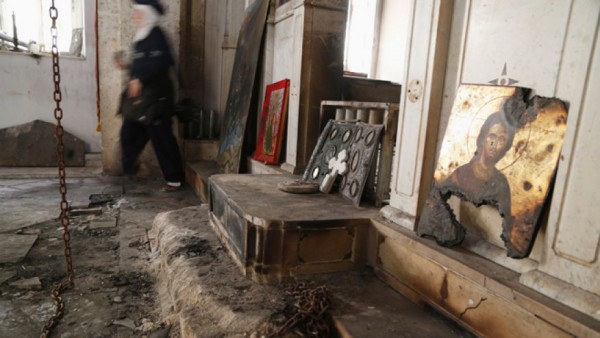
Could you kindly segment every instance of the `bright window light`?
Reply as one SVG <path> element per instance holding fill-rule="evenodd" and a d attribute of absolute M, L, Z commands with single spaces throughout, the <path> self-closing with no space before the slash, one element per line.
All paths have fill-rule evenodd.
<path fill-rule="evenodd" d="M 373 50 L 375 34 L 375 24 L 378 0 L 350 0 L 349 5 L 347 23 L 345 47 L 344 66 L 345 71 L 369 77 L 371 72 Z"/>
<path fill-rule="evenodd" d="M 52 0 L 0 0 L 0 49 L 9 50 L 14 50 L 14 44 L 15 26 L 20 51 L 43 52 L 51 52 L 52 39 L 51 32 L 52 21 L 49 12 Z M 59 52 L 83 55 L 83 0 L 53 0 L 58 11 L 57 27 Z"/>

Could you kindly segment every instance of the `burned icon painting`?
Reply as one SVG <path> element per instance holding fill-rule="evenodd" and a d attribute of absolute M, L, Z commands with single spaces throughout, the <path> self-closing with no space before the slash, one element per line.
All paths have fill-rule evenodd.
<path fill-rule="evenodd" d="M 510 257 L 525 258 L 530 252 L 538 226 L 540 213 L 554 175 L 566 128 L 567 113 L 564 103 L 557 99 L 536 96 L 527 101 L 528 92 L 526 88 L 494 86 L 463 85 L 458 90 L 438 159 L 433 185 L 422 212 L 417 229 L 418 235 L 434 237 L 439 244 L 449 246 L 459 244 L 465 238 L 465 230 L 446 201 L 453 195 L 476 206 L 489 205 L 496 207 L 502 219 L 502 239 Z"/>

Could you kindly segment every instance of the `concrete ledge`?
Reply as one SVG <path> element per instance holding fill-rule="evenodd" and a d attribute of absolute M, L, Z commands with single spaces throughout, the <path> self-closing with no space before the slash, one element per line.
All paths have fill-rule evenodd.
<path fill-rule="evenodd" d="M 213 175 L 221 172 L 220 166 L 214 161 L 197 161 L 186 163 L 185 167 L 186 181 L 194 190 L 196 194 L 201 199 L 202 203 L 208 203 L 209 199 L 208 187 L 209 187 L 208 179 Z"/>
<path fill-rule="evenodd" d="M 185 139 L 183 142 L 183 155 L 186 162 L 209 161 L 216 161 L 218 150 L 218 140 L 199 140 Z"/>
<path fill-rule="evenodd" d="M 241 276 L 235 265 L 228 256 L 208 224 L 208 206 L 198 206 L 162 213 L 156 216 L 153 225 L 151 237 L 153 241 L 153 266 L 164 315 L 180 325 L 181 337 L 244 337 L 258 330 L 260 325 L 267 322 L 273 312 L 284 305 L 281 303 L 282 293 L 278 288 L 257 284 Z"/>
<path fill-rule="evenodd" d="M 58 169 L 50 167 L 0 167 L 0 179 L 58 179 Z M 102 167 L 66 167 L 65 170 L 67 179 L 78 178 L 90 178 L 102 176 Z"/>

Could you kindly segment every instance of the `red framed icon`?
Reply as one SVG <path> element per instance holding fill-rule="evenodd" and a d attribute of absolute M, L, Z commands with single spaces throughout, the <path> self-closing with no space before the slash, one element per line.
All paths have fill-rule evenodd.
<path fill-rule="evenodd" d="M 261 115 L 256 150 L 253 159 L 269 164 L 278 164 L 284 135 L 286 118 L 288 105 L 289 87 L 290 82 L 287 78 L 278 82 L 267 85 L 266 90 L 265 98 Z"/>

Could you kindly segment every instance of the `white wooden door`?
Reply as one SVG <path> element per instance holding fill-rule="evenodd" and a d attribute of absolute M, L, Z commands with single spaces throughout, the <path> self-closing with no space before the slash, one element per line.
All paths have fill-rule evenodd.
<path fill-rule="evenodd" d="M 391 186 L 390 206 L 383 209 L 383 215 L 403 226 L 413 230 L 420 201 L 427 189 L 421 186 L 422 180 L 432 175 L 433 159 L 431 153 L 435 151 L 435 137 L 441 102 L 441 94 L 444 77 L 453 1 L 447 0 L 410 0 L 410 9 L 411 13 L 406 46 L 407 54 L 398 122 L 398 128 Z"/>
<path fill-rule="evenodd" d="M 600 264 L 598 260 L 600 244 L 600 200 L 598 193 L 600 182 L 598 167 L 600 160 L 600 120 L 598 112 L 600 105 L 600 37 L 599 30 L 600 1 L 584 1 L 586 5 L 572 6 L 573 19 L 570 23 L 565 45 L 568 52 L 564 55 L 556 91 L 557 97 L 564 97 L 570 103 L 567 135 L 562 153 L 562 159 L 557 176 L 554 194 L 548 226 L 547 251 L 541 270 L 600 296 Z M 596 312 L 596 318 L 600 318 L 600 312 Z"/>
<path fill-rule="evenodd" d="M 596 111 L 600 105 L 600 57 L 598 32 L 600 1 L 594 0 L 457 0 L 454 7 L 452 31 L 445 83 L 440 133 L 442 137 L 456 89 L 462 83 L 515 85 L 533 89 L 534 94 L 561 99 L 569 103 L 568 129 L 561 155 L 545 238 L 539 238 L 539 270 L 600 296 L 598 253 L 600 245 L 600 199 L 597 191 L 600 187 L 600 178 L 596 173 L 600 158 L 600 145 L 598 141 L 600 122 Z M 501 225 L 489 223 L 489 231 Z"/>

